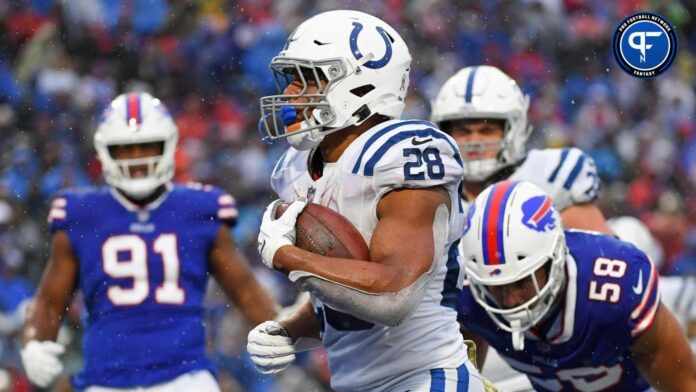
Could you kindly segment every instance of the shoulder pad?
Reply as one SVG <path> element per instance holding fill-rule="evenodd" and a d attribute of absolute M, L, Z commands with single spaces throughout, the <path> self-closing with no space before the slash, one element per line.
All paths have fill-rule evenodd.
<path fill-rule="evenodd" d="M 284 154 L 280 157 L 273 170 L 271 177 L 271 187 L 280 198 L 287 201 L 294 200 L 295 188 L 297 183 L 302 177 L 307 170 L 308 151 L 299 151 L 293 148 L 288 148 Z"/>
<path fill-rule="evenodd" d="M 362 142 L 359 146 L 359 151 L 353 158 L 351 173 L 364 176 L 372 176 L 378 197 L 394 189 L 403 188 L 422 188 L 448 184 L 458 186 L 463 174 L 462 163 L 458 148 L 452 138 L 439 130 L 433 124 L 426 121 L 392 121 L 381 127 L 376 127 L 361 136 Z"/>
<path fill-rule="evenodd" d="M 227 192 L 215 186 L 205 184 L 190 182 L 185 185 L 184 189 L 196 198 L 200 206 L 201 212 L 205 218 L 213 219 L 231 226 L 235 224 L 238 216 L 238 212 L 235 199 Z"/>

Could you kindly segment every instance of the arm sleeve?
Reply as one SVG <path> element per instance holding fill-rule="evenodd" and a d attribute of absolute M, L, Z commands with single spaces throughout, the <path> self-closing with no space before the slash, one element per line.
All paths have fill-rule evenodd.
<path fill-rule="evenodd" d="M 632 264 L 627 272 L 627 278 L 625 290 L 627 291 L 629 300 L 629 307 L 626 309 L 629 313 L 628 318 L 628 326 L 631 338 L 635 340 L 652 325 L 658 307 L 660 303 L 660 294 L 658 288 L 659 282 L 659 277 L 656 269 L 647 256 L 641 252 L 637 251 L 637 262 Z"/>
<path fill-rule="evenodd" d="M 549 178 L 549 182 L 553 182 L 554 188 L 558 190 L 558 194 L 554 199 L 560 196 L 561 199 L 567 200 L 565 207 L 577 204 L 590 203 L 598 198 L 600 187 L 600 183 L 595 163 L 591 157 L 578 148 L 562 149 L 558 158 L 558 162 Z"/>
<path fill-rule="evenodd" d="M 214 188 L 211 192 L 214 200 L 214 205 L 212 213 L 217 221 L 226 224 L 230 227 L 234 227 L 238 216 L 237 204 L 235 199 L 228 193 L 218 188 Z"/>
<path fill-rule="evenodd" d="M 69 214 L 70 208 L 73 204 L 70 197 L 65 193 L 59 193 L 53 200 L 51 203 L 49 212 L 47 218 L 50 232 L 55 233 L 62 230 L 67 230 L 69 226 L 69 219 L 74 219 L 73 214 Z"/>
<path fill-rule="evenodd" d="M 459 151 L 453 139 L 441 132 L 434 129 L 399 133 L 388 139 L 367 159 L 364 171 L 365 175 L 372 175 L 376 194 L 378 199 L 391 190 L 405 188 L 425 188 L 437 186 L 451 187 L 458 188 L 463 175 L 463 167 Z"/>

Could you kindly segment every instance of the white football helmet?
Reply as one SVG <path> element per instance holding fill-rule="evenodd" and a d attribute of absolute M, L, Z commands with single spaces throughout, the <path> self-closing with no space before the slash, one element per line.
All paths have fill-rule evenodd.
<path fill-rule="evenodd" d="M 551 198 L 541 189 L 529 182 L 503 181 L 490 186 L 483 191 L 470 206 L 462 242 L 462 249 L 465 267 L 473 297 L 486 311 L 500 328 L 512 333 L 513 346 L 519 350 L 523 349 L 523 332 L 540 322 L 552 307 L 565 281 L 564 267 L 567 251 L 560 215 L 554 207 Z M 537 293 L 525 303 L 513 308 L 507 308 L 496 301 L 490 290 L 492 286 L 508 285 L 526 279 L 531 279 Z M 534 273 L 541 268 L 546 268 L 548 280 L 541 288 Z"/>
<path fill-rule="evenodd" d="M 264 141 L 270 142 L 287 136 L 290 144 L 299 149 L 310 149 L 318 145 L 325 135 L 352 125 L 360 124 L 372 115 L 377 113 L 392 118 L 400 118 L 405 105 L 404 100 L 408 88 L 411 56 L 404 41 L 392 27 L 378 18 L 362 12 L 346 10 L 337 10 L 319 14 L 302 23 L 289 37 L 284 48 L 271 62 L 279 94 L 260 98 L 262 116 L 258 127 Z M 297 76 L 302 84 L 302 90 L 297 94 L 284 94 L 285 89 Z M 307 94 L 308 81 L 315 82 L 317 86 L 322 86 L 322 79 L 326 85 L 313 94 Z M 285 127 L 296 122 L 301 120 L 299 130 L 287 134 Z"/>
<path fill-rule="evenodd" d="M 607 220 L 607 224 L 616 235 L 622 240 L 630 243 L 640 250 L 646 253 L 658 270 L 662 267 L 664 253 L 662 248 L 658 241 L 654 238 L 646 225 L 637 218 L 630 216 L 619 216 Z"/>
<path fill-rule="evenodd" d="M 493 119 L 504 120 L 504 135 L 501 142 L 475 142 L 459 144 L 465 166 L 465 179 L 476 182 L 483 181 L 502 168 L 516 163 L 525 156 L 525 144 L 531 132 L 531 127 L 527 121 L 527 113 L 529 106 L 529 97 L 523 93 L 515 81 L 499 69 L 492 66 L 482 65 L 463 68 L 444 83 L 432 105 L 431 120 L 447 133 L 447 121 L 463 119 Z M 468 160 L 468 151 L 482 151 L 497 150 L 497 158 Z"/>
<path fill-rule="evenodd" d="M 104 113 L 94 137 L 94 142 L 97 153 L 102 165 L 105 181 L 110 185 L 121 190 L 132 197 L 141 198 L 148 196 L 157 188 L 173 178 L 175 166 L 174 157 L 178 136 L 178 130 L 167 109 L 161 101 L 147 93 L 130 93 L 120 95 L 112 101 Z M 134 159 L 114 159 L 110 152 L 110 147 L 120 145 L 139 144 L 153 142 L 161 142 L 163 146 L 163 154 L 158 156 Z M 147 176 L 140 178 L 131 178 L 130 166 L 147 165 L 148 169 Z"/>

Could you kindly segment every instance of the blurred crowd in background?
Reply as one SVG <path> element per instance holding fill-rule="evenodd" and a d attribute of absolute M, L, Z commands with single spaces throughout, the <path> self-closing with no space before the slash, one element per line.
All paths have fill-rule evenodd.
<path fill-rule="evenodd" d="M 183 1 L 145 0 L 0 0 L 0 269 L 0 370 L 0 390 L 31 390 L 21 373 L 18 353 L 22 310 L 37 284 L 46 259 L 48 240 L 45 215 L 50 198 L 61 188 L 103 183 L 91 138 L 102 110 L 120 92 L 146 90 L 165 101 L 179 128 L 180 139 L 177 157 L 177 181 L 198 181 L 221 186 L 237 198 L 241 213 L 233 233 L 263 280 L 284 305 L 292 303 L 297 293 L 285 281 L 263 267 L 254 248 L 262 210 L 274 197 L 269 186 L 270 172 L 286 144 L 263 145 L 257 132 L 259 97 L 276 91 L 267 63 L 282 47 L 288 34 L 307 17 L 328 9 L 347 8 L 371 12 L 394 26 L 408 43 L 413 59 L 410 89 L 404 118 L 429 118 L 430 103 L 445 80 L 464 65 L 495 64 L 516 79 L 532 100 L 530 119 L 535 129 L 531 147 L 579 146 L 595 159 L 603 184 L 600 205 L 607 216 L 634 215 L 647 224 L 664 249 L 663 274 L 696 274 L 696 80 L 696 8 L 685 1 L 597 0 L 487 0 L 459 1 L 429 0 L 283 0 L 197 0 Z M 321 350 L 304 356 L 282 382 L 258 374 L 244 353 L 247 325 L 215 287 L 210 289 L 208 327 L 210 352 L 218 364 L 222 389 L 234 391 L 307 390 L 306 373 L 317 379 L 317 391 L 328 378 Z M 642 10 L 657 11 L 675 25 L 680 40 L 676 62 L 668 72 L 652 80 L 636 79 L 622 72 L 613 59 L 610 37 L 621 18 Z M 60 339 L 70 343 L 67 371 L 74 372 L 80 367 L 79 324 L 84 312 L 78 299 L 71 308 Z"/>

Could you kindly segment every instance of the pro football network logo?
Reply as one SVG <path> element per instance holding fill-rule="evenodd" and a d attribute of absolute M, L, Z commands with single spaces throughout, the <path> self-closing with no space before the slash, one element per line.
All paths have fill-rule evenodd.
<path fill-rule="evenodd" d="M 540 195 L 531 198 L 522 204 L 522 210 L 523 214 L 522 223 L 527 227 L 538 232 L 545 232 L 555 228 L 556 222 L 553 213 L 553 206 L 552 201 L 548 196 Z"/>
<path fill-rule="evenodd" d="M 627 17 L 618 25 L 613 38 L 613 49 L 615 58 L 618 63 L 626 72 L 635 77 L 646 78 L 655 77 L 668 69 L 674 61 L 678 46 L 677 37 L 673 25 L 660 15 L 648 12 L 640 12 Z"/>

